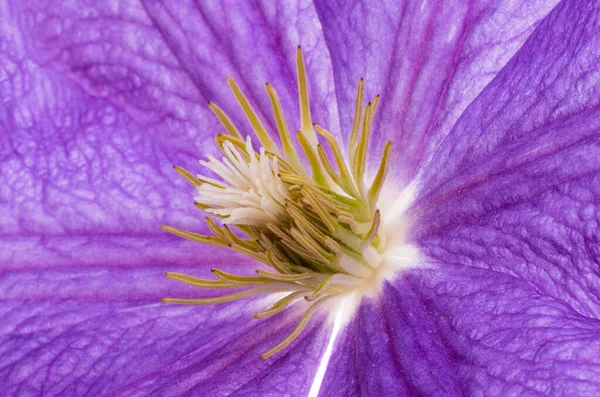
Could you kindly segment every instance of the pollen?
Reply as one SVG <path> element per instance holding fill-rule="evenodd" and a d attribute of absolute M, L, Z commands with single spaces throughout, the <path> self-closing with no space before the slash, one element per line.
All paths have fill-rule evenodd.
<path fill-rule="evenodd" d="M 290 133 L 276 89 L 266 83 L 266 90 L 272 106 L 279 142 L 273 139 L 234 80 L 228 79 L 229 86 L 251 126 L 254 134 L 244 138 L 225 112 L 214 103 L 208 104 L 227 132 L 216 136 L 216 144 L 222 155 L 220 159 L 210 156 L 200 163 L 213 178 L 202 175 L 195 176 L 181 167 L 175 167 L 176 171 L 196 189 L 195 205 L 207 215 L 205 221 L 211 235 L 199 234 L 164 225 L 163 230 L 193 241 L 233 250 L 249 256 L 264 264 L 253 276 L 231 274 L 217 269 L 212 270 L 213 278 L 207 279 L 176 273 L 166 273 L 169 278 L 201 288 L 233 290 L 216 297 L 192 299 L 164 298 L 165 303 L 197 305 L 227 303 L 255 295 L 278 294 L 281 298 L 253 316 L 257 319 L 275 316 L 301 300 L 305 303 L 306 310 L 292 333 L 260 356 L 265 359 L 287 347 L 300 334 L 316 311 L 333 301 L 348 295 L 372 282 L 384 260 L 383 253 L 386 243 L 384 219 L 377 204 L 389 166 L 391 142 L 386 143 L 380 156 L 377 170 L 369 185 L 365 180 L 368 147 L 379 96 L 363 107 L 364 80 L 359 79 L 353 123 L 347 148 L 344 152 L 333 134 L 312 122 L 303 55 L 299 46 L 296 56 L 301 124 L 294 134 Z"/>

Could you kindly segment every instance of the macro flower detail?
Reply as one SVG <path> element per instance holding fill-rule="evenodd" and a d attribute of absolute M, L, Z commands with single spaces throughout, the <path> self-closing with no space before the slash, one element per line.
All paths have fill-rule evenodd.
<path fill-rule="evenodd" d="M 367 187 L 364 182 L 369 140 L 378 103 L 379 95 L 363 109 L 364 79 L 359 80 L 353 123 L 346 158 L 334 136 L 322 127 L 312 123 L 303 54 L 299 45 L 296 56 L 301 125 L 295 136 L 310 167 L 304 165 L 291 137 L 277 93 L 270 84 L 266 84 L 278 130 L 282 148 L 281 152 L 233 79 L 227 81 L 262 145 L 258 153 L 254 150 L 250 135 L 245 139 L 226 114 L 215 103 L 209 105 L 228 133 L 216 135 L 216 143 L 223 156 L 219 161 L 212 155 L 200 164 L 219 176 L 221 181 L 202 175 L 196 176 L 176 165 L 175 170 L 197 189 L 196 207 L 220 220 L 221 227 L 210 217 L 206 217 L 206 225 L 215 234 L 211 236 L 194 233 L 169 226 L 162 227 L 166 231 L 196 242 L 235 250 L 271 267 L 274 271 L 256 270 L 257 276 L 238 276 L 212 268 L 217 280 L 204 279 L 178 273 L 166 273 L 169 278 L 203 288 L 232 289 L 241 288 L 246 290 L 209 298 L 164 298 L 163 302 L 194 305 L 226 303 L 250 296 L 271 293 L 286 293 L 272 307 L 254 314 L 257 319 L 275 315 L 302 298 L 310 303 L 298 325 L 287 338 L 261 356 L 265 359 L 288 346 L 303 330 L 314 311 L 334 299 L 342 299 L 352 294 L 362 294 L 366 288 L 372 288 L 378 268 L 391 263 L 391 258 L 385 258 L 386 239 L 383 217 L 377 205 L 387 172 L 391 146 L 387 141 L 372 183 Z M 335 160 L 333 165 L 317 137 L 316 132 L 326 140 Z M 395 256 L 393 262 L 408 261 L 415 258 Z"/>
<path fill-rule="evenodd" d="M 600 4 L 591 0 L 470 1 L 420 0 L 209 1 L 181 0 L 0 0 L 0 317 L 0 388 L 3 396 L 219 396 L 242 397 L 285 396 L 596 396 L 600 394 L 600 78 Z M 383 261 L 368 284 L 318 305 L 295 340 L 267 359 L 258 358 L 291 337 L 312 305 L 315 286 L 277 314 L 254 319 L 293 291 L 259 294 L 228 302 L 204 305 L 164 304 L 161 299 L 216 299 L 261 288 L 283 274 L 286 288 L 311 274 L 336 251 L 323 241 L 304 241 L 318 232 L 345 248 L 307 198 L 313 193 L 318 206 L 330 204 L 317 196 L 328 190 L 350 197 L 326 170 L 326 161 L 342 180 L 333 147 L 313 122 L 333 135 L 354 183 L 349 146 L 356 112 L 357 82 L 364 76 L 359 138 L 367 102 L 380 95 L 370 129 L 361 198 L 366 198 L 390 141 L 380 198 L 362 222 L 348 210 L 357 225 L 329 206 L 326 213 L 362 242 L 379 209 L 378 234 L 386 243 L 370 242 Z M 307 243 L 311 269 L 285 274 L 246 253 L 266 256 L 266 249 L 239 228 L 258 228 L 265 221 L 286 232 L 287 244 Z M 204 285 L 232 285 L 226 279 L 252 277 L 270 281 L 241 288 L 201 288 L 165 278 L 165 273 L 199 278 Z M 294 50 L 301 43 L 310 119 L 303 118 Z M 286 155 L 271 97 L 275 90 L 298 160 Z M 228 246 L 201 244 L 160 230 L 162 224 L 207 237 Z M 276 239 L 280 262 L 303 267 L 295 251 Z M 275 175 L 291 169 L 309 187 L 308 196 Z M 323 185 L 313 179 L 313 170 L 295 130 L 322 166 Z M 296 223 L 285 204 L 302 206 L 299 215 L 312 221 Z M 260 181 L 242 181 L 254 159 Z M 225 160 L 246 170 L 233 175 Z M 228 191 L 210 203 L 215 189 Z M 248 118 L 242 95 L 256 117 Z M 240 90 L 232 94 L 228 76 Z"/>

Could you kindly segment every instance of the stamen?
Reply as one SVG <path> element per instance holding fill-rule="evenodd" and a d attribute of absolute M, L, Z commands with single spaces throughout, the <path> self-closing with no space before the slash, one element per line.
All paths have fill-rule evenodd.
<path fill-rule="evenodd" d="M 374 119 L 379 101 L 380 96 L 378 95 L 376 95 L 372 102 L 372 106 L 369 118 L 369 122 L 368 127 L 369 131 L 371 131 L 374 120 Z"/>
<path fill-rule="evenodd" d="M 297 152 L 292 142 L 288 127 L 286 122 L 276 90 L 271 85 L 267 83 L 266 88 L 270 98 L 279 132 L 283 148 L 283 151 L 286 157 L 290 162 L 294 170 L 299 173 L 305 178 L 308 176 L 304 174 L 304 167 L 303 167 Z"/>
<path fill-rule="evenodd" d="M 326 187 L 328 186 L 324 171 L 323 170 L 323 166 L 319 160 L 318 156 L 315 153 L 309 142 L 303 133 L 298 130 L 296 135 L 299 142 L 308 160 L 311 167 L 312 173 L 312 177 L 316 184 Z"/>
<path fill-rule="evenodd" d="M 300 125 L 296 133 L 291 136 L 277 92 L 270 84 L 266 86 L 282 147 L 281 151 L 237 84 L 229 77 L 228 84 L 262 146 L 255 151 L 250 135 L 243 139 L 241 133 L 224 111 L 215 104 L 209 103 L 210 108 L 222 124 L 227 134 L 217 134 L 215 142 L 222 155 L 220 159 L 211 155 L 199 163 L 218 177 L 196 176 L 179 166 L 174 169 L 196 189 L 195 206 L 209 215 L 205 217 L 206 227 L 212 235 L 199 234 L 168 226 L 162 226 L 165 231 L 193 241 L 234 250 L 268 266 L 271 270 L 255 269 L 256 275 L 237 275 L 213 268 L 214 281 L 178 273 L 166 273 L 169 278 L 196 287 L 218 289 L 243 289 L 237 292 L 209 298 L 165 298 L 163 302 L 191 305 L 218 304 L 258 295 L 284 292 L 285 296 L 266 309 L 254 314 L 254 319 L 276 315 L 299 300 L 308 306 L 298 325 L 289 336 L 260 357 L 267 358 L 285 348 L 297 338 L 315 312 L 331 299 L 344 297 L 361 288 L 372 279 L 382 260 L 381 253 L 385 243 L 385 236 L 381 228 L 384 219 L 376 205 L 387 173 L 391 149 L 389 142 L 385 145 L 376 175 L 368 190 L 364 180 L 369 142 L 379 95 L 363 109 L 364 79 L 359 80 L 354 119 L 346 158 L 333 134 L 322 127 L 312 123 L 305 66 L 302 52 L 299 46 L 296 57 L 298 77 Z M 327 141 L 333 155 L 331 162 L 326 150 L 317 140 L 317 133 Z M 304 154 L 305 162 L 300 158 L 299 147 Z"/>
<path fill-rule="evenodd" d="M 228 247 L 227 242 L 217 237 L 207 236 L 195 233 L 184 231 L 184 230 L 168 226 L 160 226 L 165 231 L 171 233 L 189 240 L 202 243 L 219 247 Z"/>
<path fill-rule="evenodd" d="M 204 288 L 230 288 L 234 287 L 229 283 L 224 281 L 202 279 L 190 276 L 183 274 L 172 272 L 168 272 L 166 275 L 167 277 L 176 281 L 180 281 L 185 283 L 191 285 Z"/>
<path fill-rule="evenodd" d="M 230 119 L 216 104 L 209 102 L 209 107 L 217 117 L 226 130 L 230 135 L 239 139 L 243 139 L 242 135 L 240 134 L 238 130 Z"/>
<path fill-rule="evenodd" d="M 267 278 L 271 280 L 284 281 L 290 282 L 306 280 L 310 279 L 314 276 L 308 273 L 294 274 L 284 274 L 269 272 L 262 270 L 257 270 L 257 274 L 261 275 L 263 278 Z"/>
<path fill-rule="evenodd" d="M 363 122 L 362 132 L 356 152 L 356 159 L 354 169 L 354 175 L 356 180 L 362 182 L 363 179 L 366 161 L 367 146 L 368 140 L 370 136 L 369 131 L 369 121 L 372 105 L 370 102 L 366 107 Z"/>
<path fill-rule="evenodd" d="M 351 196 L 358 197 L 359 193 L 355 189 L 350 172 L 345 162 L 340 148 L 332 134 L 328 131 L 317 125 L 314 126 L 320 134 L 326 138 L 333 152 L 340 175 L 339 178 L 342 182 L 337 184 L 347 193 Z M 324 149 L 323 151 L 323 156 L 325 156 Z M 326 162 L 329 164 L 329 161 Z"/>
<path fill-rule="evenodd" d="M 261 312 L 256 313 L 253 317 L 257 319 L 269 317 L 278 313 L 282 311 L 289 306 L 290 303 L 300 298 L 307 293 L 304 291 L 297 291 L 286 296 L 278 301 L 270 308 Z"/>
<path fill-rule="evenodd" d="M 301 130 L 313 147 L 317 142 L 317 138 L 312 126 L 309 100 L 305 66 L 301 46 L 298 46 L 296 58 L 298 77 L 298 83 L 301 120 Z"/>
<path fill-rule="evenodd" d="M 261 355 L 261 359 L 266 359 L 276 353 L 282 350 L 295 340 L 306 326 L 310 318 L 315 311 L 321 306 L 329 300 L 325 298 L 316 303 L 309 307 L 302 318 L 300 322 L 291 334 L 283 341 L 268 351 Z M 330 299 L 333 295 L 329 297 Z"/>
<path fill-rule="evenodd" d="M 371 211 L 374 210 L 378 200 L 379 194 L 383 185 L 383 183 L 387 175 L 389 161 L 389 157 L 391 148 L 391 142 L 387 142 L 384 148 L 381 161 L 378 170 L 370 188 L 368 192 L 368 199 L 370 206 Z"/>
<path fill-rule="evenodd" d="M 166 298 L 162 299 L 163 304 L 164 303 L 182 304 L 189 305 L 208 305 L 232 302 L 240 299 L 265 293 L 257 288 L 253 288 L 255 289 L 250 289 L 240 292 L 224 295 L 218 297 L 206 298 Z"/>
<path fill-rule="evenodd" d="M 344 185 L 340 177 L 333 168 L 321 144 L 317 145 L 317 150 L 318 156 L 327 174 L 333 181 L 336 185 L 340 186 Z"/>
<path fill-rule="evenodd" d="M 195 177 L 190 173 L 182 167 L 174 166 L 175 171 L 178 173 L 195 188 L 199 187 L 202 183 Z"/>
<path fill-rule="evenodd" d="M 304 197 L 308 200 L 311 205 L 313 210 L 316 212 L 320 219 L 325 225 L 331 233 L 335 232 L 336 228 L 336 223 L 332 216 L 322 207 L 310 189 L 304 186 L 303 186 L 301 191 Z"/>
<path fill-rule="evenodd" d="M 262 123 L 251 106 L 249 102 L 235 82 L 230 76 L 227 80 L 231 90 L 242 108 L 248 120 L 251 124 L 263 147 L 272 152 L 278 153 L 278 150 Z"/>
<path fill-rule="evenodd" d="M 354 116 L 352 129 L 351 136 L 349 144 L 349 148 L 350 158 L 352 158 L 352 155 L 355 151 L 356 145 L 358 137 L 360 122 L 362 115 L 363 94 L 364 90 L 364 79 L 360 78 L 358 85 L 357 91 L 355 111 Z"/>
<path fill-rule="evenodd" d="M 375 212 L 371 227 L 370 228 L 366 234 L 364 235 L 363 240 L 361 244 L 361 247 L 365 247 L 371 244 L 371 243 L 377 234 L 380 224 L 380 211 L 377 209 Z"/>
<path fill-rule="evenodd" d="M 260 277 L 237 276 L 221 271 L 217 269 L 211 269 L 212 273 L 220 280 L 227 282 L 234 285 L 244 286 L 251 285 L 259 285 L 264 283 L 264 279 Z"/>
<path fill-rule="evenodd" d="M 327 290 L 327 288 L 331 282 L 332 280 L 332 276 L 329 276 L 323 280 L 317 287 L 311 295 L 305 297 L 306 300 L 310 302 L 314 301 L 320 298 L 324 295 Z"/>

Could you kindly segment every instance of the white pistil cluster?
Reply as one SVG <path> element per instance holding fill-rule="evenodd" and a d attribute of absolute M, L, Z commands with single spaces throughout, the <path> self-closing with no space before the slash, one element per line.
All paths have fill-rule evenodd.
<path fill-rule="evenodd" d="M 261 147 L 260 156 L 255 156 L 250 137 L 246 138 L 245 153 L 241 153 L 231 142 L 224 142 L 223 149 L 225 156 L 220 163 L 211 155 L 208 161 L 201 161 L 200 163 L 220 176 L 224 182 L 217 181 L 206 177 L 202 177 L 202 184 L 197 188 L 199 195 L 195 198 L 196 202 L 211 206 L 205 212 L 221 217 L 223 224 L 255 225 L 259 226 L 268 222 L 277 222 L 285 213 L 285 203 L 290 197 L 283 183 L 279 177 L 279 166 L 277 157 L 272 158 L 267 155 L 265 149 Z"/>
<path fill-rule="evenodd" d="M 244 139 L 227 115 L 214 104 L 209 105 L 228 133 L 216 136 L 216 143 L 223 156 L 220 161 L 212 156 L 200 163 L 218 176 L 219 180 L 200 175 L 196 177 L 178 166 L 174 169 L 197 189 L 196 206 L 207 213 L 206 222 L 213 235 L 202 235 L 164 225 L 164 230 L 194 241 L 235 250 L 250 256 L 269 266 L 273 270 L 256 270 L 256 276 L 237 276 L 213 268 L 214 280 L 204 279 L 176 273 L 168 273 L 167 277 L 199 287 L 238 289 L 243 290 L 212 298 L 185 299 L 167 298 L 164 302 L 186 304 L 212 304 L 228 302 L 258 294 L 285 293 L 284 297 L 265 310 L 255 314 L 255 318 L 267 317 L 278 313 L 297 301 L 303 300 L 309 304 L 296 329 L 284 340 L 260 357 L 265 358 L 283 349 L 295 339 L 306 325 L 312 313 L 327 302 L 353 292 L 372 282 L 383 260 L 381 254 L 386 242 L 381 227 L 383 221 L 377 206 L 378 198 L 386 173 L 390 150 L 389 141 L 385 146 L 377 172 L 368 190 L 364 182 L 367 151 L 371 128 L 378 101 L 377 97 L 363 109 L 363 79 L 359 82 L 354 123 L 347 152 L 349 161 L 344 158 L 342 151 L 332 134 L 311 122 L 304 64 L 301 51 L 298 47 L 297 60 L 301 125 L 295 136 L 310 167 L 305 167 L 291 138 L 276 91 L 268 83 L 266 88 L 271 100 L 281 142 L 282 150 L 275 144 L 238 86 L 229 78 L 229 85 L 262 145 L 258 153 L 254 150 L 250 137 Z M 328 144 L 335 160 L 335 168 L 318 140 L 315 129 Z"/>

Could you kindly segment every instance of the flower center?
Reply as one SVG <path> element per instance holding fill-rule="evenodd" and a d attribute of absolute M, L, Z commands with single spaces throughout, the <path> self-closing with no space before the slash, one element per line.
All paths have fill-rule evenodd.
<path fill-rule="evenodd" d="M 250 136 L 244 139 L 227 115 L 215 104 L 209 104 L 227 132 L 216 136 L 216 143 L 223 156 L 220 160 L 212 156 L 201 164 L 221 179 L 214 179 L 200 174 L 197 178 L 179 166 L 174 169 L 198 190 L 194 204 L 208 214 L 205 222 L 214 235 L 202 235 L 163 225 L 164 230 L 192 241 L 232 249 L 252 257 L 268 266 L 271 270 L 256 270 L 256 276 L 238 276 L 213 268 L 214 279 L 203 279 L 177 273 L 167 273 L 169 278 L 199 287 L 241 289 L 241 291 L 210 298 L 187 299 L 165 298 L 163 302 L 195 305 L 224 303 L 259 294 L 280 293 L 286 294 L 269 308 L 254 315 L 257 319 L 275 315 L 298 301 L 305 301 L 307 308 L 298 326 L 287 338 L 261 356 L 266 358 L 284 349 L 300 334 L 314 311 L 334 298 L 350 294 L 371 282 L 384 260 L 382 254 L 386 239 L 382 227 L 383 220 L 377 204 L 388 167 L 391 143 L 385 145 L 376 174 L 368 187 L 364 181 L 368 144 L 379 96 L 363 108 L 363 79 L 359 80 L 354 119 L 346 159 L 333 135 L 322 127 L 312 124 L 302 51 L 298 46 L 297 61 L 301 125 L 295 135 L 301 151 L 294 145 L 275 89 L 267 83 L 266 89 L 271 101 L 281 143 L 281 150 L 271 138 L 244 95 L 232 78 L 227 81 L 261 144 L 260 150 L 255 151 Z M 317 132 L 330 149 L 332 162 L 317 137 Z"/>

